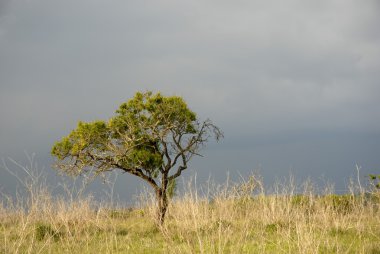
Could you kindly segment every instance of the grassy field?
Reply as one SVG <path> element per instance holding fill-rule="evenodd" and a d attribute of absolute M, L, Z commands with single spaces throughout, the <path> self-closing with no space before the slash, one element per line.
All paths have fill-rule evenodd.
<path fill-rule="evenodd" d="M 156 226 L 154 199 L 148 194 L 142 195 L 141 202 L 131 209 L 119 208 L 114 205 L 100 204 L 88 197 L 70 199 L 66 198 L 53 197 L 47 188 L 32 181 L 26 181 L 28 195 L 15 201 L 3 195 L 0 207 L 0 253 L 380 253 L 380 205 L 378 192 L 368 193 L 354 191 L 350 194 L 338 195 L 326 193 L 317 195 L 310 184 L 306 184 L 302 194 L 294 194 L 293 184 L 277 184 L 270 193 L 262 187 L 261 182 L 252 176 L 246 182 L 210 187 L 201 195 L 193 188 L 189 187 L 185 193 L 171 201 L 165 224 L 161 227 Z"/>
<path fill-rule="evenodd" d="M 148 195 L 139 208 L 129 209 L 116 208 L 97 204 L 89 198 L 84 198 L 73 201 L 54 199 L 43 189 L 27 201 L 29 207 L 5 204 L 0 207 L 0 253 L 380 253 L 380 217 L 379 202 L 376 196 L 346 195 L 339 196 L 331 194 L 315 195 L 311 192 L 297 195 L 285 191 L 269 195 L 261 191 L 253 195 L 245 184 L 216 189 L 209 196 L 201 197 L 194 191 L 188 191 L 183 197 L 174 199 L 171 203 L 165 224 L 161 227 L 156 226 L 154 212 L 155 208 Z"/>

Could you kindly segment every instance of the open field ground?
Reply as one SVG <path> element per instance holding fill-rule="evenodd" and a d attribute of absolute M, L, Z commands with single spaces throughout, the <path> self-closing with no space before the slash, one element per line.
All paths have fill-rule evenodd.
<path fill-rule="evenodd" d="M 380 253 L 380 210 L 378 193 L 336 195 L 327 193 L 317 195 L 313 191 L 311 185 L 305 185 L 304 194 L 294 194 L 291 185 L 278 185 L 275 192 L 267 194 L 255 177 L 238 184 L 223 185 L 209 188 L 208 193 L 200 195 L 190 186 L 185 194 L 173 199 L 170 205 L 166 220 L 162 227 L 156 226 L 154 199 L 148 194 L 142 196 L 141 203 L 134 208 L 127 209 L 98 203 L 89 198 L 79 198 L 73 199 L 53 198 L 46 187 L 31 188 L 27 199 L 17 202 L 3 198 L 3 202 L 0 206 L 0 253 Z"/>

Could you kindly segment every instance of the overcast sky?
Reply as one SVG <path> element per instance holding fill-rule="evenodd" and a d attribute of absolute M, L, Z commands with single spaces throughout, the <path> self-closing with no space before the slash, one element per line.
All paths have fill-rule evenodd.
<path fill-rule="evenodd" d="M 189 172 L 196 172 L 200 178 L 225 176 L 227 171 L 245 173 L 258 168 L 267 181 L 292 173 L 299 178 L 311 177 L 317 181 L 322 178 L 330 180 L 342 188 L 347 178 L 355 173 L 355 163 L 361 165 L 364 173 L 380 173 L 380 1 L 329 0 L 311 1 L 299 0 L 271 1 L 239 0 L 235 1 L 213 0 L 172 1 L 38 0 L 0 0 L 0 157 L 22 158 L 24 151 L 35 152 L 50 172 L 49 152 L 53 143 L 71 131 L 79 120 L 87 121 L 110 118 L 119 104 L 129 99 L 137 91 L 151 90 L 183 96 L 193 110 L 203 119 L 209 117 L 224 130 L 226 138 L 220 144 L 211 144 L 205 151 L 205 157 L 194 161 Z M 0 189 L 7 189 L 8 176 L 1 172 Z"/>

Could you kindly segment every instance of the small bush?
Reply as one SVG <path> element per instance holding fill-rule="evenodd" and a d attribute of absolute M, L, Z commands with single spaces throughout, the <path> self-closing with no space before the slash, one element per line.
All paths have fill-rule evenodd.
<path fill-rule="evenodd" d="M 290 226 L 289 224 L 281 221 L 277 221 L 279 222 L 270 223 L 265 225 L 265 229 L 264 227 L 266 233 L 275 233 L 283 229 L 289 228 Z"/>
<path fill-rule="evenodd" d="M 58 231 L 54 230 L 51 226 L 52 225 L 42 223 L 38 223 L 35 227 L 35 238 L 40 241 L 44 240 L 46 238 L 51 237 L 55 240 L 59 240 L 61 238 L 62 234 Z"/>
<path fill-rule="evenodd" d="M 119 229 L 121 230 L 117 230 L 116 234 L 121 236 L 125 236 L 128 235 L 128 230 L 126 229 Z"/>
<path fill-rule="evenodd" d="M 354 206 L 353 200 L 352 196 L 348 195 L 342 195 L 331 194 L 320 198 L 324 206 L 328 208 L 330 207 L 336 212 L 345 214 L 350 212 L 353 210 Z"/>
<path fill-rule="evenodd" d="M 299 194 L 292 196 L 291 199 L 291 204 L 295 206 L 299 206 L 301 207 L 305 206 L 309 206 L 311 202 L 310 197 L 308 196 L 303 195 Z"/>

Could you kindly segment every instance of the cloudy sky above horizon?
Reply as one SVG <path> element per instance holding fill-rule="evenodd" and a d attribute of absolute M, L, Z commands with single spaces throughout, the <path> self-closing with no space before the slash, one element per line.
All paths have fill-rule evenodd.
<path fill-rule="evenodd" d="M 18 158 L 25 151 L 34 152 L 44 159 L 49 158 L 50 145 L 74 128 L 78 119 L 87 121 L 110 118 L 119 104 L 127 100 L 137 91 L 151 90 L 183 96 L 191 108 L 203 118 L 209 117 L 224 130 L 226 138 L 219 144 L 211 144 L 207 149 L 205 157 L 194 162 L 194 170 L 203 177 L 237 170 L 243 172 L 260 168 L 265 177 L 287 175 L 290 169 L 296 176 L 317 178 L 324 176 L 336 182 L 354 172 L 356 163 L 362 166 L 364 173 L 380 169 L 380 1 L 336 0 L 309 1 L 297 0 L 275 1 L 212 1 L 166 1 L 42 0 L 1 0 L 0 5 L 0 156 Z M 7 177 L 1 174 L 0 186 L 5 186 Z"/>

